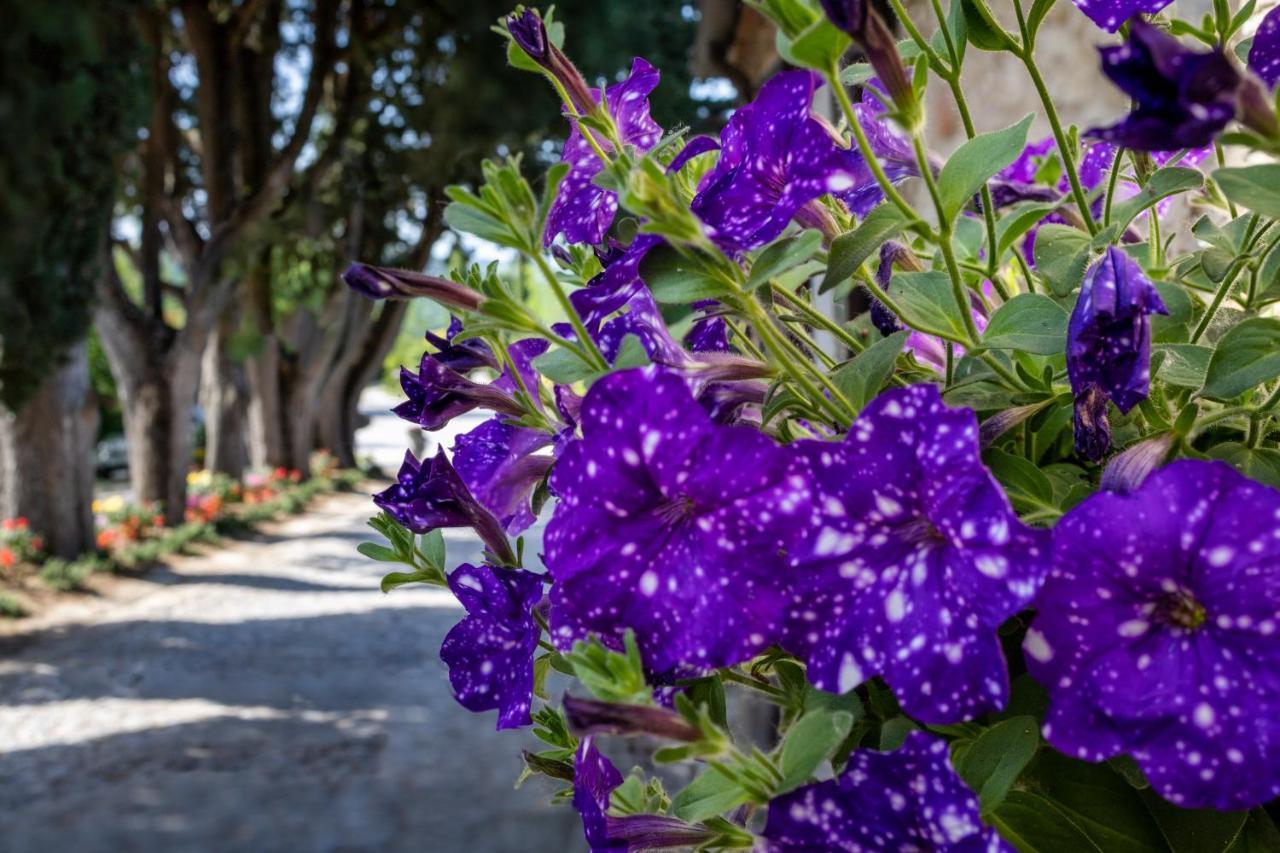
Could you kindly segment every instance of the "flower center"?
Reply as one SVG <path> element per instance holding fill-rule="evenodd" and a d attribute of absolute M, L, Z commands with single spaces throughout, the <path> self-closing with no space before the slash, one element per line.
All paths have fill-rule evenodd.
<path fill-rule="evenodd" d="M 1156 619 L 1169 625 L 1190 630 L 1198 628 L 1205 622 L 1207 617 L 1205 609 L 1187 589 L 1179 588 L 1167 593 L 1157 601 L 1154 613 Z"/>
<path fill-rule="evenodd" d="M 655 513 L 667 526 L 676 526 L 692 518 L 695 513 L 695 505 L 692 499 L 685 495 L 681 495 L 670 499 L 656 507 Z"/>
<path fill-rule="evenodd" d="M 904 540 L 915 545 L 940 544 L 945 541 L 945 537 L 932 523 L 925 515 L 920 515 L 897 527 L 897 534 Z"/>

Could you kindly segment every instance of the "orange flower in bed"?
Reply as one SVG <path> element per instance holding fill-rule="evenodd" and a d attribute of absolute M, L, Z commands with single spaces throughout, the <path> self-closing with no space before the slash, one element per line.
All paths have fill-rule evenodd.
<path fill-rule="evenodd" d="M 8 548 L 0 549 L 0 566 L 7 568 L 12 568 L 17 562 L 15 554 Z"/>

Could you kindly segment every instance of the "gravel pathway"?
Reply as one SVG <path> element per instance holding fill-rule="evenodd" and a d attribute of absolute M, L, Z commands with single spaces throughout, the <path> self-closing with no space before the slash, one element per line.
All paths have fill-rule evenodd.
<path fill-rule="evenodd" d="M 0 638 L 0 851 L 254 851 L 442 851 L 550 853 L 582 850 L 577 815 L 564 806 L 547 806 L 552 789 L 537 779 L 513 791 L 527 734 L 493 732 L 495 714 L 470 714 L 453 702 L 437 649 L 459 613 L 449 596 L 430 589 L 376 590 L 380 569 L 355 552 L 371 507 L 363 495 L 339 495 L 319 500 L 310 513 L 275 525 L 259 538 L 201 556 L 182 558 L 142 579 L 113 581 L 101 596 L 76 598 Z M 461 536 L 450 539 L 450 564 L 480 555 L 475 541 Z"/>

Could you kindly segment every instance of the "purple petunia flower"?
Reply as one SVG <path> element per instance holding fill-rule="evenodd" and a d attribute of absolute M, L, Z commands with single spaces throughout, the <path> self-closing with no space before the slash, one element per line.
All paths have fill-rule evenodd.
<path fill-rule="evenodd" d="M 548 246 L 562 233 L 569 243 L 598 243 L 603 240 L 618 208 L 617 194 L 596 185 L 593 180 L 603 167 L 600 158 L 583 134 L 583 130 L 575 123 L 564 146 L 562 162 L 570 164 L 570 169 L 559 188 L 557 197 L 549 213 L 543 243 Z M 635 58 L 628 79 L 605 88 L 605 100 L 622 142 L 643 152 L 650 150 L 660 139 L 662 130 L 650 116 L 648 97 L 658 84 L 659 72 L 643 59 Z M 612 152 L 611 142 L 597 134 L 597 142 L 606 153 Z M 599 100 L 599 90 L 592 90 L 592 98 Z"/>
<path fill-rule="evenodd" d="M 448 632 L 441 647 L 441 658 L 449 668 L 449 678 L 456 700 L 470 711 L 498 710 L 497 730 L 520 727 L 532 723 L 529 712 L 534 681 L 533 655 L 538 645 L 540 630 L 530 611 L 543 597 L 541 578 L 528 572 L 462 564 L 448 576 L 449 587 L 468 614 Z"/>
<path fill-rule="evenodd" d="M 845 851 L 849 853 L 879 853 L 883 851 L 938 851 L 942 853 L 1000 853 L 1014 850 L 992 829 L 981 823 L 979 801 L 950 766 L 947 741 L 913 730 L 898 750 L 887 753 L 861 749 L 853 752 L 843 773 L 838 778 L 808 785 L 772 800 L 763 834 L 767 853 L 796 851 Z"/>
<path fill-rule="evenodd" d="M 611 792 L 622 784 L 623 778 L 620 772 L 597 748 L 591 738 L 582 738 L 574 760 L 574 789 L 572 803 L 581 816 L 586 840 L 592 852 L 629 849 L 625 841 L 610 841 L 607 813 Z"/>
<path fill-rule="evenodd" d="M 1073 0 L 1076 6 L 1099 27 L 1113 34 L 1127 21 L 1137 14 L 1155 14 L 1170 4 L 1173 0 Z"/>
<path fill-rule="evenodd" d="M 438 362 L 450 369 L 463 373 L 483 367 L 498 369 L 498 362 L 488 344 L 477 338 L 469 338 L 455 342 L 458 336 L 463 330 L 463 324 L 457 316 L 451 316 L 449 325 L 444 335 L 440 336 L 428 330 L 425 334 L 425 339 L 437 350 L 430 355 Z"/>
<path fill-rule="evenodd" d="M 1248 67 L 1270 87 L 1274 88 L 1280 77 L 1280 6 L 1270 10 L 1263 19 L 1255 35 L 1248 54 Z"/>
<path fill-rule="evenodd" d="M 1089 130 L 1089 135 L 1135 150 L 1162 151 L 1205 146 L 1235 117 L 1240 105 L 1241 76 L 1221 49 L 1199 52 L 1185 48 L 1177 39 L 1138 19 L 1132 25 L 1129 41 L 1121 46 L 1100 48 L 1103 72 L 1136 103 L 1131 113 L 1115 125 Z"/>
<path fill-rule="evenodd" d="M 1075 441 L 1078 452 L 1094 461 L 1101 459 L 1110 448 L 1110 433 L 1106 409 L 1109 400 L 1124 414 L 1148 396 L 1150 380 L 1150 313 L 1168 313 L 1158 292 L 1137 263 L 1113 245 L 1086 274 L 1069 325 L 1066 351 L 1068 374 L 1076 398 Z"/>
<path fill-rule="evenodd" d="M 554 577 L 551 618 L 553 640 L 563 649 L 592 633 L 617 646 L 626 628 L 634 629 L 647 667 L 653 672 L 731 665 L 752 656 L 776 639 L 783 595 L 778 586 L 784 562 L 780 554 L 809 516 L 808 490 L 793 454 L 751 427 L 716 425 L 693 397 L 684 381 L 655 367 L 619 371 L 594 383 L 582 407 L 582 438 L 568 447 L 552 472 L 551 488 L 560 497 L 545 537 L 545 560 Z"/>
<path fill-rule="evenodd" d="M 455 417 L 477 408 L 484 408 L 508 415 L 518 416 L 523 413 L 522 407 L 505 390 L 474 381 L 457 371 L 448 367 L 428 352 L 422 356 L 417 374 L 402 366 L 400 383 L 408 399 L 393 408 L 395 414 L 428 430 L 438 430 L 445 426 Z"/>
<path fill-rule="evenodd" d="M 554 462 L 553 456 L 537 453 L 553 443 L 553 438 L 545 432 L 504 422 L 501 418 L 492 418 L 471 431 L 458 437 L 455 444 L 453 462 L 458 473 L 476 499 L 496 517 L 509 535 L 518 535 L 534 523 L 535 517 L 529 505 L 530 494 L 550 470 Z"/>
<path fill-rule="evenodd" d="M 722 149 L 719 161 L 704 178 L 691 209 L 706 226 L 709 237 L 728 252 L 739 253 L 764 244 L 779 236 L 793 218 L 819 220 L 830 215 L 815 201 L 827 193 L 854 200 L 855 212 L 864 212 L 879 197 L 872 173 L 857 152 L 842 147 L 829 127 L 811 114 L 812 97 L 820 79 L 810 71 L 795 71 L 778 74 L 763 87 L 753 103 L 735 112 L 720 136 Z M 901 150 L 888 148 L 888 140 L 896 138 L 885 127 L 882 142 L 886 159 L 901 159 Z"/>
<path fill-rule="evenodd" d="M 1085 760 L 1100 761 L 1120 753 L 1132 754 L 1159 795 L 1180 806 L 1237 810 L 1260 804 L 1280 795 L 1280 515 L 1280 492 L 1249 480 L 1223 463 L 1186 460 L 1166 465 L 1129 496 L 1099 492 L 1066 514 L 1055 527 L 1053 569 L 1039 599 L 1039 613 L 1023 644 L 1029 670 L 1051 693 L 1043 735 L 1056 749 Z"/>
<path fill-rule="evenodd" d="M 1030 602 L 1049 567 L 1048 533 L 1022 525 L 1002 489 L 981 462 L 977 420 L 972 410 L 947 408 L 934 385 L 918 385 L 881 393 L 858 417 L 844 442 L 805 441 L 795 445 L 807 459 L 820 516 L 793 554 L 794 587 L 785 647 L 808 658 L 810 680 L 821 689 L 845 693 L 876 674 L 884 676 L 908 714 L 925 722 L 952 722 L 1002 708 L 1009 688 L 996 628 Z"/>
<path fill-rule="evenodd" d="M 514 562 L 514 555 L 498 520 L 476 500 L 441 449 L 428 465 L 421 464 L 411 452 L 407 452 L 395 484 L 373 496 L 374 503 L 390 515 L 402 526 L 415 533 L 423 533 L 439 528 L 472 527 L 493 554 L 508 563 Z"/>

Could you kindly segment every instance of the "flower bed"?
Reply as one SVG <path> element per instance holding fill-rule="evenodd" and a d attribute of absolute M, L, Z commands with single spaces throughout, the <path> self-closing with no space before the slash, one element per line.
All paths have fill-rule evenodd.
<path fill-rule="evenodd" d="M 43 555 L 41 538 L 32 534 L 25 518 L 0 521 L 0 582 L 18 591 L 34 578 L 45 588 L 64 592 L 81 587 L 93 573 L 137 570 L 197 543 L 216 544 L 221 536 L 245 532 L 278 516 L 302 512 L 310 501 L 327 492 L 352 490 L 362 479 L 360 472 L 340 470 L 329 454 L 318 453 L 313 461 L 314 476 L 304 481 L 299 472 L 282 469 L 247 475 L 244 483 L 210 471 L 194 471 L 188 476 L 189 495 L 184 524 L 168 527 L 157 505 L 132 505 L 119 496 L 95 500 L 96 551 L 71 561 Z M 24 608 L 14 595 L 0 594 L 0 615 L 22 616 Z"/>
<path fill-rule="evenodd" d="M 787 63 L 714 139 L 664 131 L 648 113 L 660 72 L 636 58 L 626 79 L 592 90 L 563 50 L 565 27 L 521 7 L 505 21 L 510 64 L 551 80 L 571 125 L 561 159 L 536 193 L 517 158 L 484 163 L 481 187 L 449 189 L 448 224 L 524 254 L 559 300 L 562 318 L 535 316 L 491 268 L 461 267 L 449 279 L 357 263 L 345 279 L 369 298 L 431 298 L 457 316 L 401 382 L 407 397 L 395 413 L 429 431 L 474 408 L 494 416 L 428 461 L 407 454 L 395 485 L 375 497 L 383 542 L 360 547 L 368 557 L 405 567 L 386 576 L 383 588 L 418 582 L 449 588 L 466 612 L 439 650 L 457 700 L 472 711 L 496 711 L 498 729 L 532 726 L 544 749 L 525 753 L 527 775 L 549 776 L 578 811 L 591 849 L 917 850 L 1149 850 L 1277 848 L 1280 783 L 1280 344 L 1280 132 L 1271 91 L 1280 75 L 1280 13 L 1234 12 L 1222 1 L 1200 22 L 1148 18 L 1163 0 L 1076 0 L 1080 9 L 1123 42 L 1102 49 L 1101 71 L 1133 100 L 1129 115 L 1081 133 L 1060 118 L 1035 59 L 1036 38 L 1053 1 L 1015 2 L 1016 33 L 979 0 L 932 4 L 932 38 L 907 16 L 902 44 L 864 0 L 759 0 Z M 1000 51 L 1033 82 L 1053 135 L 1029 142 L 1029 121 L 977 135 L 961 73 L 966 52 Z M 694 781 L 673 794 L 640 767 L 625 778 L 600 748 L 608 734 L 657 738 L 654 761 L 693 764 Z M 927 150 L 923 90 L 928 76 L 945 84 L 970 139 L 944 161 Z M 761 747 L 734 738 L 725 708 L 729 687 L 776 705 L 777 736 Z M 479 565 L 447 566 L 441 528 L 472 528 L 487 548 Z M 815 294 L 865 290 L 873 308 L 847 324 L 822 312 Z M 1195 223 L 1173 242 L 1169 198 L 1194 205 Z M 520 534 L 546 518 L 541 567 Z M 813 111 L 819 86 L 834 94 L 840 125 Z M 551 669 L 577 680 L 570 696 L 547 694 Z M 843 64 L 855 45 L 867 62 Z"/>

